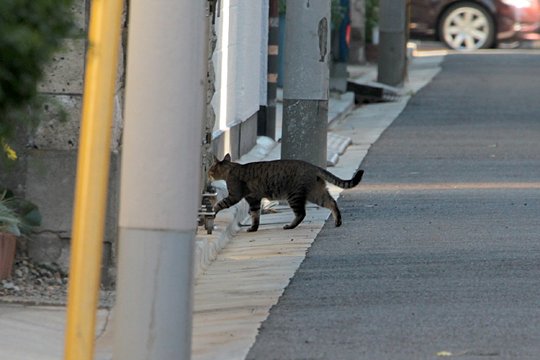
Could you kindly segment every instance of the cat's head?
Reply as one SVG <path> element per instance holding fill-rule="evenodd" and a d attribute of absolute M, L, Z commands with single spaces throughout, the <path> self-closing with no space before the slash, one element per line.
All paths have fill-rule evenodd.
<path fill-rule="evenodd" d="M 214 155 L 214 162 L 208 171 L 209 177 L 214 180 L 225 180 L 231 167 L 231 158 L 230 154 L 226 154 L 224 159 L 220 161 Z"/>

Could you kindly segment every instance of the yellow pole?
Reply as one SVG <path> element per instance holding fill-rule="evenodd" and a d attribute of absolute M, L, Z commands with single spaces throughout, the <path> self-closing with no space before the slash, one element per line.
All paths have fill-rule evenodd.
<path fill-rule="evenodd" d="M 71 251 L 65 350 L 65 360 L 92 360 L 94 354 L 96 311 L 99 293 L 100 273 L 109 171 L 112 118 L 118 59 L 123 0 L 92 0 L 89 33 L 89 42 L 85 80 L 80 141 L 77 168 Z"/>

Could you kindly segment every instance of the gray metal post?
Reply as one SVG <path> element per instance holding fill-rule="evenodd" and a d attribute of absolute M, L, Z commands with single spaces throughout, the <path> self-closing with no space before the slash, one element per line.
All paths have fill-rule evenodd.
<path fill-rule="evenodd" d="M 168 360 L 189 359 L 191 355 L 193 265 L 194 240 L 199 196 L 201 149 L 200 139 L 205 108 L 207 26 L 205 2 L 168 0 L 153 2 L 134 0 L 130 2 L 125 122 L 123 141 L 119 225 L 120 229 L 117 290 L 118 296 L 114 311 L 114 358 L 135 360 L 152 359 Z"/>
<path fill-rule="evenodd" d="M 326 168 L 326 154 L 328 111 L 329 74 L 328 61 L 330 50 L 330 0 L 287 0 L 285 44 L 285 61 L 283 95 L 282 159 L 301 159 Z"/>
<path fill-rule="evenodd" d="M 408 25 L 407 6 L 408 0 L 380 0 L 379 26 L 380 38 L 378 58 L 378 81 L 385 84 L 393 86 L 401 86 L 405 80 L 407 65 L 407 51 Z"/>

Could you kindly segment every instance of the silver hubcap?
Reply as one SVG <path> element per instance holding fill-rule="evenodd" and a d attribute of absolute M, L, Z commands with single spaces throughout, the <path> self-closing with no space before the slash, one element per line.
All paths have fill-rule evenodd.
<path fill-rule="evenodd" d="M 442 29 L 445 42 L 450 45 L 453 49 L 464 50 L 475 50 L 480 48 L 485 45 L 489 35 L 489 22 L 485 14 L 476 8 L 465 7 L 455 9 L 445 18 Z"/>

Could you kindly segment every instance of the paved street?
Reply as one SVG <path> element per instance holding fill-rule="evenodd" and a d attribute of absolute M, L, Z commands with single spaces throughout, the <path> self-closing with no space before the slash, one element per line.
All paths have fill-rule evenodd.
<path fill-rule="evenodd" d="M 493 53 L 447 55 L 438 76 L 411 99 L 407 107 L 371 148 L 362 165 L 366 172 L 363 183 L 356 189 L 345 191 L 339 201 L 343 214 L 343 227 L 337 228 L 327 221 L 277 305 L 273 307 L 248 355 L 248 359 L 433 359 L 449 356 L 465 359 L 540 359 L 540 172 L 540 52 L 498 51 Z"/>

